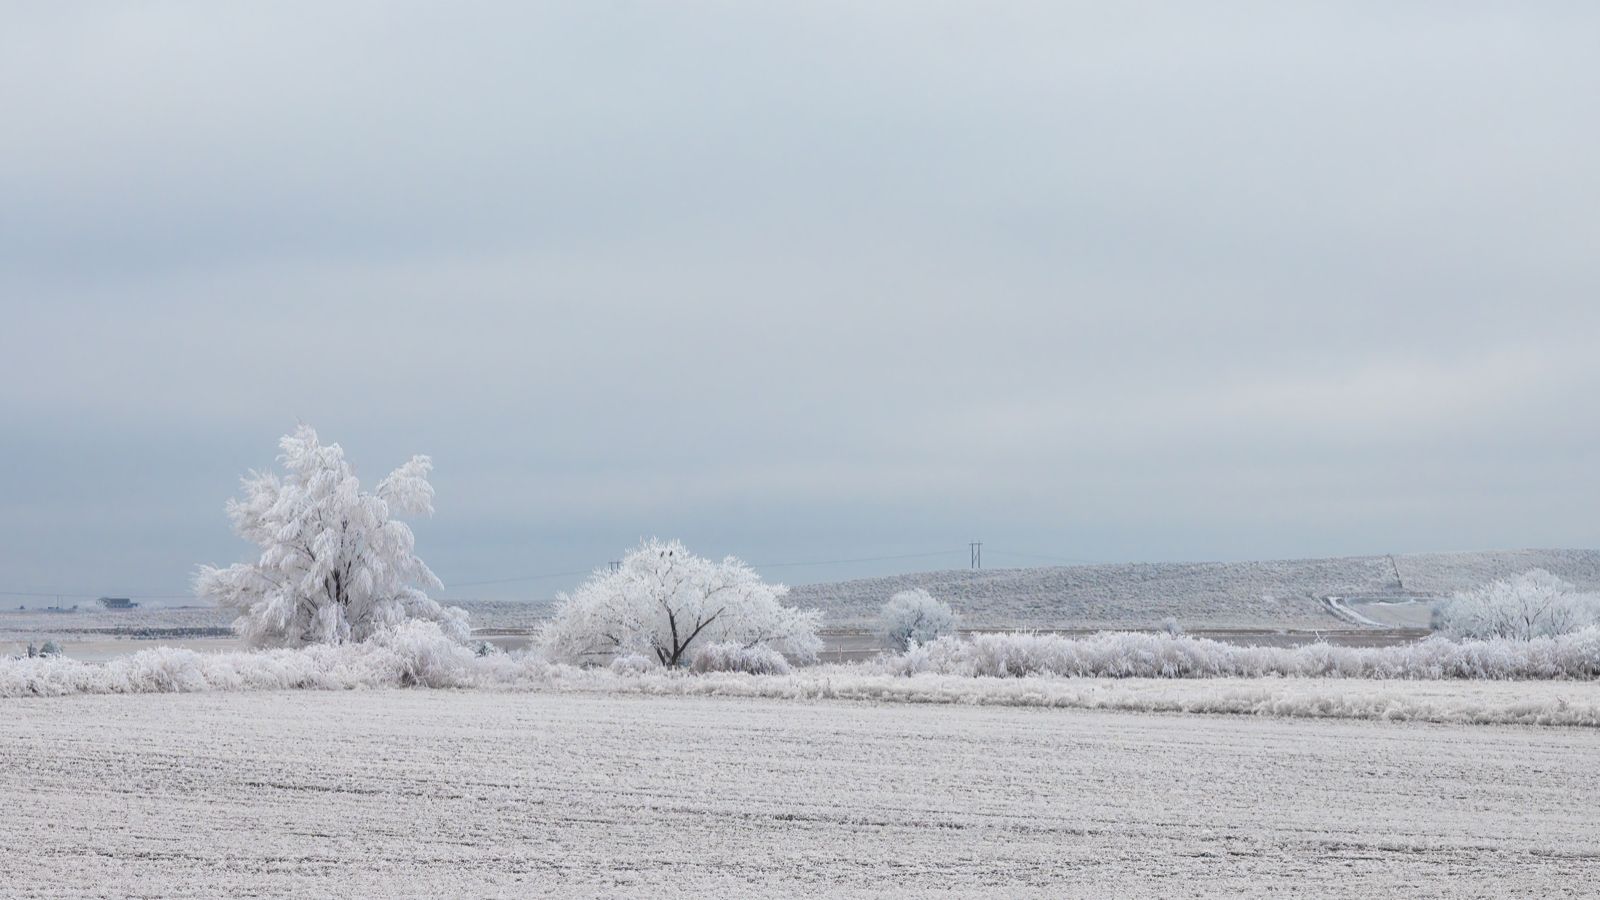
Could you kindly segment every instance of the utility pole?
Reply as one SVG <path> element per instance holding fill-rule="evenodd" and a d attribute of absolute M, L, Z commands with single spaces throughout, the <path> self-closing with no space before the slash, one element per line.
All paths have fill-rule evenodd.
<path fill-rule="evenodd" d="M 614 573 L 620 571 L 621 565 L 621 561 L 614 561 L 609 561 L 609 566 L 610 572 Z"/>
<path fill-rule="evenodd" d="M 974 570 L 981 570 L 982 566 L 981 555 L 982 541 L 969 542 L 970 562 L 970 568 Z"/>

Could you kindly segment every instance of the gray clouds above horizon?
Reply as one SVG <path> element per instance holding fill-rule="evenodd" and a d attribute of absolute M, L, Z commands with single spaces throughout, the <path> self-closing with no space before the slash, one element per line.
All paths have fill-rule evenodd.
<path fill-rule="evenodd" d="M 1104 560 L 1240 558 L 1521 546 L 1595 546 L 1596 338 L 1600 333 L 1600 168 L 1594 164 L 1600 11 L 1578 4 L 1210 4 L 283 4 L 16 5 L 0 30 L 0 304 L 0 409 L 0 590 L 181 592 L 192 564 L 240 558 L 220 510 L 245 469 L 271 465 L 276 437 L 303 419 L 343 445 L 369 480 L 418 451 L 435 457 L 439 515 L 418 526 L 420 551 L 449 583 L 591 567 L 650 533 L 683 537 L 697 551 L 773 561 L 918 553 L 984 539 L 993 564 L 1029 563 L 1010 551 Z M 911 562 L 772 571 L 796 582 L 890 570 Z M 564 584 L 538 581 L 470 593 L 541 597 Z"/>

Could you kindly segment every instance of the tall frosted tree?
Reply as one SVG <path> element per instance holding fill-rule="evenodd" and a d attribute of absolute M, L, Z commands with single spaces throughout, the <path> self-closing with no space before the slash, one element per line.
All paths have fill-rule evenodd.
<path fill-rule="evenodd" d="M 196 593 L 238 613 L 233 627 L 252 646 L 298 647 L 306 644 L 360 642 L 410 619 L 436 622 L 446 635 L 462 641 L 469 635 L 465 611 L 440 605 L 425 592 L 444 589 L 442 583 L 415 553 L 412 529 L 392 514 L 431 515 L 434 491 L 427 478 L 432 464 L 427 456 L 416 456 L 383 479 L 372 492 L 364 492 L 339 444 L 321 444 L 314 429 L 304 425 L 280 440 L 282 475 L 253 471 L 242 480 L 243 496 L 229 501 L 226 508 L 237 534 L 262 548 L 257 561 L 221 568 L 201 566 L 195 580 Z"/>

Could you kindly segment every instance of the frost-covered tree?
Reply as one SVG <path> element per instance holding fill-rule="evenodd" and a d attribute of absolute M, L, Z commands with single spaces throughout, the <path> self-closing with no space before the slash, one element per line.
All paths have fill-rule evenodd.
<path fill-rule="evenodd" d="M 888 648 L 903 652 L 911 643 L 924 644 L 951 633 L 957 624 L 958 617 L 946 603 L 935 598 L 926 590 L 919 588 L 897 592 L 883 606 L 879 616 L 878 633 Z"/>
<path fill-rule="evenodd" d="M 238 613 L 234 628 L 251 646 L 295 646 L 363 641 L 410 620 L 434 621 L 447 636 L 464 641 L 468 633 L 466 614 L 460 608 L 440 606 L 424 589 L 442 590 L 442 583 L 415 553 L 413 531 L 392 513 L 431 515 L 434 491 L 427 479 L 432 464 L 427 456 L 415 456 L 380 482 L 372 493 L 363 491 L 339 444 L 321 444 L 314 429 L 303 425 L 280 441 L 283 476 L 253 471 L 242 480 L 243 497 L 228 501 L 227 512 L 238 534 L 262 548 L 257 560 L 220 569 L 202 565 L 195 579 L 196 593 Z"/>
<path fill-rule="evenodd" d="M 629 553 L 615 572 L 597 572 L 571 594 L 560 596 L 554 616 L 541 632 L 541 645 L 550 658 L 576 661 L 617 659 L 636 654 L 669 667 L 689 664 L 691 648 L 715 643 L 747 648 L 768 647 L 802 663 L 813 660 L 822 643 L 816 634 L 822 613 L 783 606 L 786 586 L 764 583 L 754 571 L 732 556 L 719 562 L 691 555 L 680 542 L 651 540 Z"/>
<path fill-rule="evenodd" d="M 1511 579 L 1499 580 L 1478 588 L 1458 593 L 1434 609 L 1433 628 L 1448 637 L 1474 639 L 1507 638 L 1525 640 L 1571 633 L 1600 621 L 1600 597 L 1577 592 L 1573 585 L 1543 570 L 1534 570 Z"/>

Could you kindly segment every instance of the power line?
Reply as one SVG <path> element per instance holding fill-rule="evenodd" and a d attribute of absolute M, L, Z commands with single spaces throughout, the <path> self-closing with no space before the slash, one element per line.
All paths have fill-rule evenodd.
<path fill-rule="evenodd" d="M 801 567 L 924 558 L 951 555 L 962 551 L 956 550 L 922 553 L 845 559 L 758 563 L 748 564 L 753 568 L 774 568 Z M 590 569 L 500 578 L 496 579 L 447 583 L 449 588 L 477 587 L 593 574 L 597 569 Z M 620 561 L 612 561 L 608 563 L 609 571 L 615 572 L 620 568 Z"/>
<path fill-rule="evenodd" d="M 104 593 L 99 594 L 63 591 L 59 592 L 51 591 L 36 592 L 18 591 L 0 591 L 0 596 L 51 598 L 70 599 L 97 599 L 102 596 L 110 596 Z M 116 596 L 142 600 L 193 599 L 195 595 L 189 594 L 176 595 L 125 593 L 120 593 Z"/>
<path fill-rule="evenodd" d="M 577 570 L 562 572 L 520 576 L 486 580 L 463 582 L 453 582 L 449 585 L 456 588 L 504 584 L 509 583 L 593 574 L 593 569 L 587 570 Z"/>
<path fill-rule="evenodd" d="M 753 568 L 763 569 L 807 567 L 930 558 L 956 555 L 965 551 L 954 549 L 919 553 L 822 560 L 788 561 L 749 564 Z M 594 574 L 598 569 L 583 569 L 505 577 L 501 578 L 447 583 L 447 589 L 489 586 Z M 76 599 L 95 599 L 102 594 L 42 591 L 38 592 L 14 591 L 0 591 L 0 596 Z M 191 594 L 131 594 L 123 593 L 118 595 L 138 600 L 172 600 L 197 599 Z M 614 561 L 610 564 L 612 572 L 621 567 Z"/>
<path fill-rule="evenodd" d="M 804 561 L 799 562 L 757 563 L 748 564 L 753 568 L 774 568 L 830 565 L 852 563 L 886 561 L 925 558 L 958 554 L 964 551 L 956 550 L 922 553 L 846 559 Z"/>
<path fill-rule="evenodd" d="M 1061 557 L 1004 550 L 991 550 L 991 555 L 998 553 L 1000 555 L 1044 560 L 1070 564 L 1099 564 L 1099 561 L 1093 560 Z"/>

